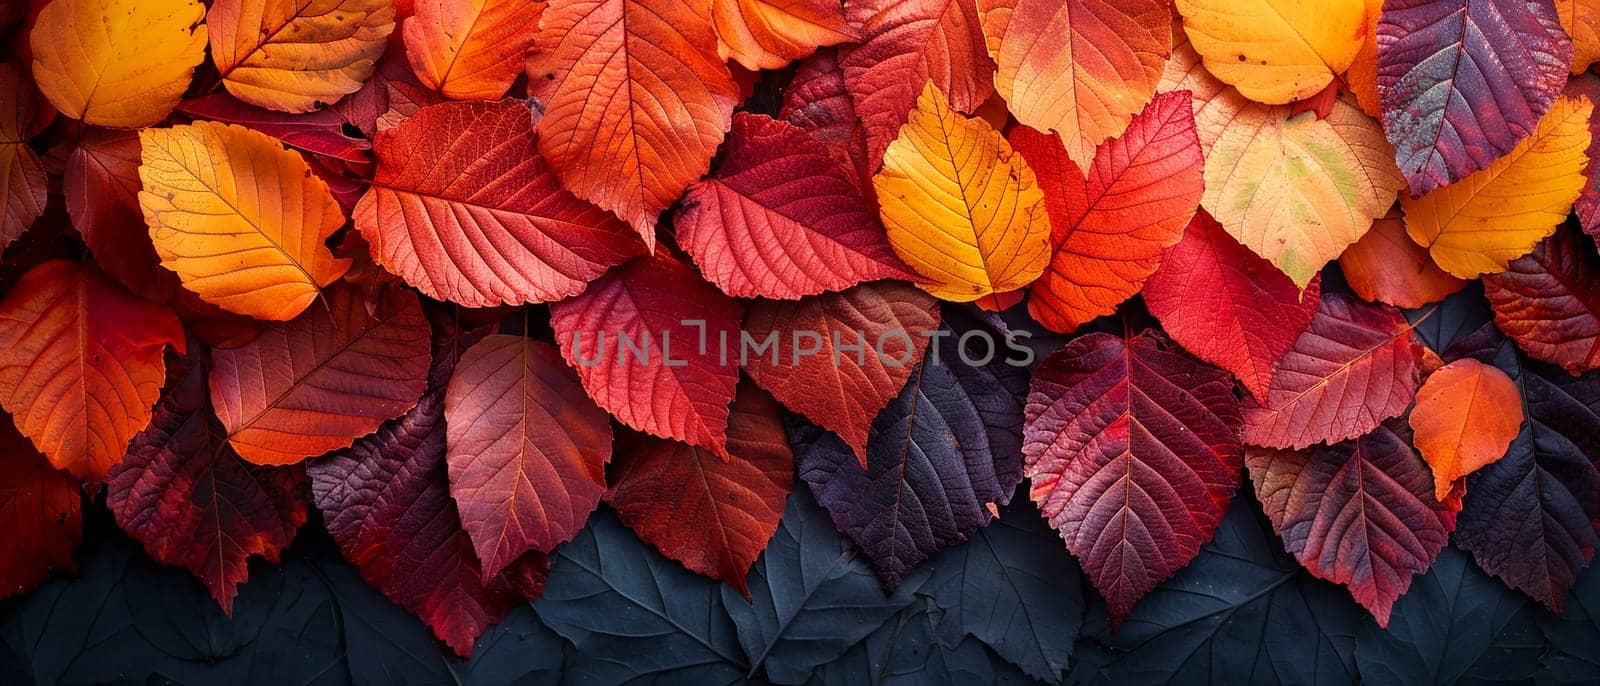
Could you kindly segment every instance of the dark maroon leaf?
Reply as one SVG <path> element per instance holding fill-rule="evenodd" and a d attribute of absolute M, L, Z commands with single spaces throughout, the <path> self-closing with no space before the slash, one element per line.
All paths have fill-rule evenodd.
<path fill-rule="evenodd" d="M 327 109 L 301 114 L 291 114 L 259 108 L 245 103 L 224 92 L 185 101 L 179 105 L 178 110 L 191 117 L 241 125 L 256 130 L 280 140 L 286 145 L 308 152 L 359 164 L 372 162 L 367 153 L 372 147 L 369 141 L 348 135 L 343 129 L 347 122 L 337 112 Z"/>

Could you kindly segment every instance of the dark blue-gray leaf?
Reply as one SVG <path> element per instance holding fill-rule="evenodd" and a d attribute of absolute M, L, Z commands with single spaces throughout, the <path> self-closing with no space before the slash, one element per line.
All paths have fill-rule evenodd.
<path fill-rule="evenodd" d="M 864 684 L 873 686 L 937 684 L 1032 684 L 1032 680 L 1015 667 L 1000 658 L 975 639 L 967 638 L 947 648 L 936 637 L 937 611 L 924 600 L 902 610 L 839 659 L 817 670 L 808 683 L 817 686 L 837 684 Z"/>

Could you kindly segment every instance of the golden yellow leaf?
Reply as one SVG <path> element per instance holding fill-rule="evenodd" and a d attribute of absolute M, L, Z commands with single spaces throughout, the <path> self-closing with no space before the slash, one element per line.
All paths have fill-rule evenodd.
<path fill-rule="evenodd" d="M 229 311 L 269 320 L 292 320 L 318 297 L 321 288 L 341 277 L 350 266 L 349 259 L 335 259 L 324 243 L 346 220 L 323 179 L 312 174 L 304 159 L 267 135 L 236 126 L 203 121 L 194 124 L 141 132 L 142 154 L 140 203 L 162 265 L 177 273 L 183 285 L 204 300 Z"/>
<path fill-rule="evenodd" d="M 929 81 L 904 127 L 885 152 L 883 169 L 872 179 L 880 201 L 880 210 L 892 248 L 908 264 L 930 280 L 920 286 L 938 298 L 966 302 L 1026 286 L 1041 275 L 1049 262 L 1050 226 L 1041 192 L 1032 170 L 995 129 L 983 120 L 963 117 L 949 108 L 945 95 Z"/>
<path fill-rule="evenodd" d="M 1352 64 L 1367 30 L 1364 0 L 1175 0 L 1189 38 L 1210 72 L 1250 99 L 1269 104 L 1284 104 L 1318 93 Z"/>
<path fill-rule="evenodd" d="M 195 68 L 204 60 L 207 29 L 202 23 L 205 8 L 195 0 L 53 0 L 41 10 L 29 37 L 34 56 L 33 73 L 39 89 L 58 111 L 90 124 L 118 128 L 139 128 L 158 123 L 171 112 L 190 83 Z"/>
<path fill-rule="evenodd" d="M 837 0 L 711 0 L 712 18 L 718 36 L 719 52 L 723 59 L 733 60 L 751 70 L 780 68 L 795 60 L 810 56 L 817 48 L 860 40 L 859 32 L 846 21 L 842 4 Z"/>
<path fill-rule="evenodd" d="M 241 100 L 265 108 L 289 112 L 309 112 L 326 106 L 359 89 L 373 72 L 376 60 L 383 54 L 389 34 L 394 30 L 395 9 L 392 0 L 215 0 L 208 15 L 212 56 L 227 90 Z"/>
<path fill-rule="evenodd" d="M 1440 267 L 1457 277 L 1469 279 L 1506 270 L 1508 262 L 1529 253 L 1565 219 L 1584 186 L 1585 152 L 1592 138 L 1587 124 L 1594 105 L 1585 98 L 1561 96 L 1540 121 L 1534 132 L 1491 166 L 1418 198 L 1402 197 L 1408 235 L 1427 249 Z"/>
<path fill-rule="evenodd" d="M 1303 289 L 1328 261 L 1338 257 L 1386 213 L 1405 184 L 1380 126 L 1347 100 L 1338 101 L 1328 119 L 1318 120 L 1312 111 L 1291 117 L 1289 107 L 1248 104 L 1224 125 L 1206 160 L 1206 192 L 1202 204 L 1236 240 L 1275 265 Z"/>
<path fill-rule="evenodd" d="M 1232 87 L 1218 80 L 1203 67 L 1201 57 L 1193 48 L 1179 25 L 1174 27 L 1174 36 L 1177 41 L 1165 66 L 1157 91 L 1163 93 L 1185 90 L 1191 92 L 1196 123 L 1196 129 L 1203 151 L 1209 155 L 1210 150 L 1230 122 L 1244 108 L 1257 106 Z"/>
<path fill-rule="evenodd" d="M 1600 60 L 1600 3 L 1595 0 L 1555 0 L 1560 24 L 1571 38 L 1574 46 L 1574 58 L 1570 73 L 1579 74 L 1586 70 L 1589 65 Z"/>

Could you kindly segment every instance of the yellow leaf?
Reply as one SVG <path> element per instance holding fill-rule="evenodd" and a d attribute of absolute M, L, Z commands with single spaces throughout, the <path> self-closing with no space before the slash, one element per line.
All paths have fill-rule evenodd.
<path fill-rule="evenodd" d="M 1201 58 L 1189 42 L 1179 25 L 1173 30 L 1177 41 L 1165 66 L 1157 91 L 1163 93 L 1185 90 L 1191 92 L 1196 123 L 1196 130 L 1203 150 L 1208 156 L 1211 148 L 1230 122 L 1244 108 L 1257 106 L 1232 87 L 1219 81 L 1203 67 Z"/>
<path fill-rule="evenodd" d="M 34 76 L 40 90 L 58 111 L 90 124 L 118 128 L 139 128 L 158 123 L 171 112 L 190 83 L 195 68 L 204 60 L 207 29 L 202 23 L 205 8 L 195 0 L 53 0 L 42 9 L 30 34 Z"/>
<path fill-rule="evenodd" d="M 1316 94 L 1350 66 L 1360 48 L 1366 32 L 1364 0 L 1176 0 L 1187 35 L 1209 71 L 1250 99 L 1269 104 L 1284 104 Z"/>
<path fill-rule="evenodd" d="M 817 48 L 860 40 L 859 32 L 846 21 L 841 3 L 837 0 L 711 0 L 712 17 L 719 40 L 719 52 L 723 59 L 731 59 L 751 70 L 780 68 L 795 60 L 810 56 Z"/>
<path fill-rule="evenodd" d="M 389 34 L 394 30 L 395 10 L 391 0 L 215 0 L 208 16 L 211 52 L 226 89 L 240 100 L 265 108 L 288 112 L 309 112 L 326 106 L 359 89 L 373 72 L 376 60 L 383 54 Z"/>
<path fill-rule="evenodd" d="M 184 286 L 204 300 L 229 311 L 269 320 L 291 320 L 317 299 L 321 287 L 341 277 L 350 266 L 349 259 L 335 259 L 324 243 L 346 220 L 323 179 L 312 174 L 304 159 L 266 135 L 237 126 L 201 121 L 194 124 L 141 132 L 142 154 L 140 203 L 156 250 L 166 268 L 176 272 Z"/>
<path fill-rule="evenodd" d="M 1420 245 L 1427 247 L 1440 267 L 1457 277 L 1469 279 L 1506 270 L 1508 263 L 1530 252 L 1565 219 L 1584 186 L 1585 152 L 1592 138 L 1587 123 L 1594 106 L 1585 98 L 1559 97 L 1533 132 L 1504 157 L 1453 184 L 1438 189 L 1419 198 L 1402 197 L 1407 233 Z"/>
<path fill-rule="evenodd" d="M 1561 25 L 1571 38 L 1574 46 L 1574 58 L 1570 73 L 1580 74 L 1591 64 L 1600 60 L 1600 3 L 1595 0 L 1556 0 L 1558 16 Z"/>
<path fill-rule="evenodd" d="M 885 151 L 883 168 L 873 179 L 891 246 L 904 261 L 930 280 L 920 286 L 941 299 L 964 302 L 1020 288 L 1040 277 L 1049 262 L 1050 223 L 1033 171 L 994 128 L 982 120 L 965 118 L 948 108 L 946 96 L 931 83 L 926 84 L 907 122 Z"/>
<path fill-rule="evenodd" d="M 1326 120 L 1317 120 L 1313 111 L 1291 117 L 1288 107 L 1250 103 L 1224 125 L 1206 160 L 1204 206 L 1236 240 L 1269 261 L 1304 288 L 1327 262 L 1337 257 L 1368 230 L 1375 219 L 1384 216 L 1405 184 L 1394 161 L 1394 154 L 1379 125 L 1350 102 L 1340 100 Z"/>

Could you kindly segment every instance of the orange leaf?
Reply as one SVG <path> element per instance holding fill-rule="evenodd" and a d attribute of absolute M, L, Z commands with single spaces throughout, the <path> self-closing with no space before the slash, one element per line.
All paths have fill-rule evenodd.
<path fill-rule="evenodd" d="M 1468 283 L 1446 273 L 1434 263 L 1427 250 L 1419 246 L 1406 235 L 1402 221 L 1396 212 L 1388 217 L 1376 220 L 1370 230 L 1358 241 L 1345 250 L 1339 259 L 1340 268 L 1352 290 L 1365 300 L 1387 303 L 1402 308 L 1418 308 L 1430 303 L 1437 302 L 1463 289 Z"/>
<path fill-rule="evenodd" d="M 1471 358 L 1462 358 L 1432 373 L 1420 387 L 1409 421 L 1414 433 L 1414 445 L 1433 470 L 1436 498 L 1443 502 L 1457 480 L 1500 459 L 1520 432 L 1524 421 L 1523 400 L 1517 385 L 1504 371 Z"/>
<path fill-rule="evenodd" d="M 66 261 L 49 261 L 24 274 L 0 306 L 0 404 L 12 414 L 18 428 L 56 466 L 87 480 L 100 481 L 123 457 L 129 441 L 148 424 L 165 378 L 164 349 L 168 344 L 181 353 L 186 347 L 181 323 L 169 308 L 140 299 L 123 290 L 94 267 Z"/>
<path fill-rule="evenodd" d="M 1382 14 L 1383 0 L 1365 0 L 1367 33 L 1361 47 L 1350 66 L 1345 72 L 1346 85 L 1355 96 L 1362 110 L 1374 118 L 1381 116 L 1381 106 L 1377 83 L 1377 26 Z"/>
<path fill-rule="evenodd" d="M 291 320 L 316 300 L 320 288 L 339 278 L 349 268 L 349 261 L 334 259 L 324 242 L 345 223 L 342 211 L 323 180 L 312 174 L 304 159 L 265 134 L 237 126 L 202 121 L 195 124 L 142 131 L 141 204 L 153 243 L 165 267 L 177 273 L 184 287 L 225 310 L 268 320 Z"/>
<path fill-rule="evenodd" d="M 792 61 L 810 56 L 817 48 L 858 40 L 857 30 L 846 22 L 842 4 L 837 0 L 712 0 L 712 14 L 719 41 L 719 54 L 725 59 L 731 59 L 751 70 L 780 68 Z"/>
<path fill-rule="evenodd" d="M 207 17 L 212 57 L 228 91 L 241 100 L 260 107 L 288 112 L 308 112 L 325 107 L 360 89 L 372 73 L 395 25 L 395 12 L 392 0 L 215 0 Z"/>
<path fill-rule="evenodd" d="M 205 10 L 198 0 L 53 0 L 40 11 L 28 38 L 34 57 L 33 74 L 46 98 L 62 113 L 90 124 L 119 128 L 139 128 L 160 122 L 171 112 L 190 83 L 195 68 L 204 60 L 207 29 L 202 23 Z"/>
<path fill-rule="evenodd" d="M 1555 0 L 1558 18 L 1563 28 L 1571 38 L 1574 46 L 1574 57 L 1571 69 L 1572 74 L 1579 74 L 1586 70 L 1589 65 L 1600 60 L 1600 4 L 1590 0 Z"/>
<path fill-rule="evenodd" d="M 543 14 L 528 66 L 530 94 L 545 101 L 544 117 L 539 125 L 539 148 L 562 182 L 571 192 L 627 220 L 653 250 L 657 215 L 680 196 L 687 185 L 705 174 L 729 124 L 740 95 L 725 64 L 715 53 L 716 38 L 707 5 L 686 0 L 554 0 Z"/>
<path fill-rule="evenodd" d="M 1168 0 L 1135 0 L 1110 3 L 1095 0 L 981 0 L 979 8 L 989 50 L 996 63 L 995 85 L 1019 122 L 1037 130 L 1058 133 L 1070 159 L 1080 167 L 1088 167 L 1095 155 L 1094 147 L 1111 137 L 1120 135 L 1134 116 L 1151 100 L 1161 76 L 1165 58 L 1172 46 L 1172 14 Z"/>
<path fill-rule="evenodd" d="M 416 4 L 416 15 L 405 19 L 403 31 L 407 57 L 420 82 L 448 98 L 462 100 L 491 100 L 503 96 L 521 72 L 523 55 L 535 37 L 539 18 L 546 4 L 529 0 L 422 0 Z"/>
<path fill-rule="evenodd" d="M 885 152 L 883 169 L 873 178 L 891 247 L 906 263 L 930 280 L 918 285 L 941 299 L 964 302 L 1024 287 L 1039 277 L 1048 263 L 1050 226 L 1042 193 L 1027 162 L 986 121 L 959 116 L 948 107 L 946 97 L 929 81 L 908 122 Z"/>

